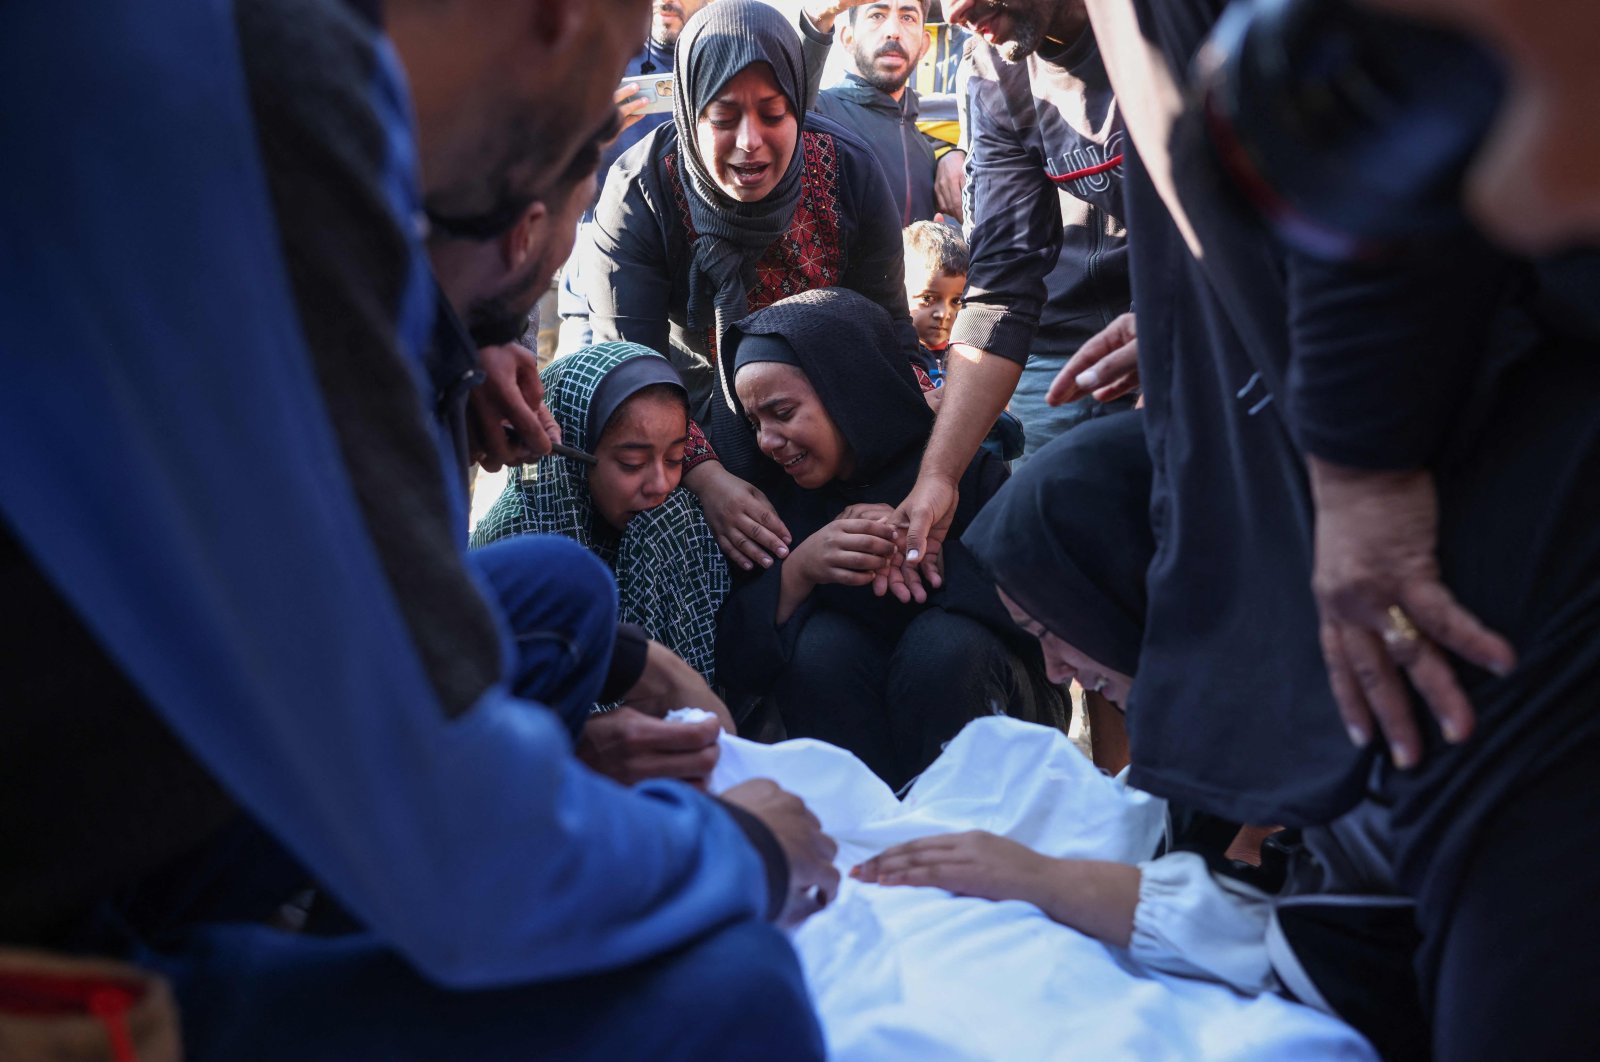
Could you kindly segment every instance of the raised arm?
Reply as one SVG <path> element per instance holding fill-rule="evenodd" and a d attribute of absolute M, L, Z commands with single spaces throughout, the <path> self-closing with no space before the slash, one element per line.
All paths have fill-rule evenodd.
<path fill-rule="evenodd" d="M 944 401 L 915 487 L 897 512 L 908 526 L 907 549 L 925 557 L 937 549 L 954 508 L 960 476 L 1014 391 L 1029 351 L 1045 299 L 1045 281 L 1060 252 L 1063 224 L 1056 192 L 1038 156 L 1013 124 L 1007 104 L 1018 88 L 1005 80 L 1020 76 L 1027 99 L 1025 69 L 994 69 L 979 63 L 967 83 L 972 150 L 967 166 L 966 206 L 972 256 L 964 307 L 952 332 Z"/>

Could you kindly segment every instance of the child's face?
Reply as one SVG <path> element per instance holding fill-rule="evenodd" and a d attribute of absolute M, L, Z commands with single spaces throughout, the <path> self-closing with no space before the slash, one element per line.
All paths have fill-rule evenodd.
<path fill-rule="evenodd" d="M 908 263 L 906 281 L 911 317 L 920 342 L 931 350 L 942 350 L 947 345 L 966 282 L 966 275 L 931 274 L 918 263 Z"/>
<path fill-rule="evenodd" d="M 638 395 L 630 399 L 612 416 L 594 450 L 599 463 L 588 472 L 588 485 L 594 509 L 607 524 L 620 531 L 636 514 L 658 507 L 681 482 L 687 438 L 687 414 L 683 400 L 663 395 Z"/>

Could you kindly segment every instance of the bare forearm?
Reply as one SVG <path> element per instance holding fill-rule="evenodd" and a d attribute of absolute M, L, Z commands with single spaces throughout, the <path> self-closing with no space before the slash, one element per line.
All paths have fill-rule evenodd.
<path fill-rule="evenodd" d="M 922 465 L 923 475 L 932 474 L 958 481 L 1014 391 L 1021 374 L 1021 364 L 969 347 L 957 346 L 948 360 L 945 394 Z"/>
<path fill-rule="evenodd" d="M 1118 863 L 1072 859 L 1046 859 L 1026 898 L 1037 906 L 1053 920 L 1101 941 L 1119 947 L 1127 947 L 1131 939 L 1141 880 L 1139 867 Z"/>

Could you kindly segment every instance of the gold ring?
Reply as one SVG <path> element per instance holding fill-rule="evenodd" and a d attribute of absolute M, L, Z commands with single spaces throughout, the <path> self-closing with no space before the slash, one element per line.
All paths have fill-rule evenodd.
<path fill-rule="evenodd" d="M 1389 625 L 1382 633 L 1383 643 L 1391 650 L 1410 645 L 1420 640 L 1421 634 L 1407 613 L 1398 605 L 1390 605 L 1387 610 Z"/>

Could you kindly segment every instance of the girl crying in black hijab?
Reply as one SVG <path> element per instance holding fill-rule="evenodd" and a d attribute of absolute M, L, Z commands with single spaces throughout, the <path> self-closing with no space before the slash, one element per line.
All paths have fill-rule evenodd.
<path fill-rule="evenodd" d="M 794 295 L 748 317 L 728 334 L 721 367 L 733 385 L 735 407 L 760 452 L 782 472 L 770 498 L 795 539 L 789 557 L 736 586 L 719 619 L 718 674 L 737 693 L 773 695 L 790 736 L 813 736 L 850 750 L 896 789 L 921 772 L 968 720 L 997 711 L 1034 722 L 1059 723 L 1065 706 L 1046 676 L 1039 646 L 1009 621 L 993 585 L 957 538 L 1007 475 L 1000 460 L 980 451 L 961 482 L 961 501 L 947 546 L 941 584 L 904 601 L 884 590 L 882 574 L 896 553 L 897 535 L 889 514 L 914 480 L 933 420 L 886 312 L 854 292 L 835 288 Z"/>

